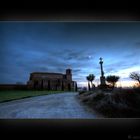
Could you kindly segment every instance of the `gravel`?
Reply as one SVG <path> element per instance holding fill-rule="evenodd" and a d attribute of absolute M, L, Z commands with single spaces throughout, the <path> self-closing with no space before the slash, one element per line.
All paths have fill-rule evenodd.
<path fill-rule="evenodd" d="M 77 97 L 77 94 L 79 93 L 73 92 L 67 92 L 63 93 L 49 95 L 46 95 L 34 97 L 18 100 L 2 103 L 0 103 L 0 118 L 3 119 L 19 119 L 36 118 L 57 119 L 92 119 L 101 117 L 101 116 L 92 110 L 91 110 L 86 106 L 83 105 Z"/>

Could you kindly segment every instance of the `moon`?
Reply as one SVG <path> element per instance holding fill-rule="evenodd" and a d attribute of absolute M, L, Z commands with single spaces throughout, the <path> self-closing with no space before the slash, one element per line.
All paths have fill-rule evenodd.
<path fill-rule="evenodd" d="M 87 57 L 90 59 L 93 57 L 90 55 Z"/>

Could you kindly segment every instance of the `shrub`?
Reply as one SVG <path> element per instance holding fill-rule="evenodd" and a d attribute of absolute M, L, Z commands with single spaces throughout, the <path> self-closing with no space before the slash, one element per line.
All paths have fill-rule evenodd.
<path fill-rule="evenodd" d="M 106 95 L 103 93 L 97 93 L 96 96 L 93 97 L 93 101 L 97 101 L 95 102 L 102 100 Z"/>
<path fill-rule="evenodd" d="M 79 91 L 79 95 L 85 93 L 87 91 Z"/>
<path fill-rule="evenodd" d="M 115 90 L 109 94 L 106 92 L 101 91 L 97 90 L 94 94 L 84 93 L 84 96 L 82 96 L 83 101 L 84 101 L 92 108 L 101 113 L 107 117 L 119 117 L 117 118 L 122 117 L 128 118 L 131 117 L 140 117 L 140 88 L 136 88 L 134 89 L 119 89 Z"/>

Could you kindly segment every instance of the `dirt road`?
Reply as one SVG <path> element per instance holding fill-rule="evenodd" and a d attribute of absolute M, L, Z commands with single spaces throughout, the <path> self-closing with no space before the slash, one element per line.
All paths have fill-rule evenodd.
<path fill-rule="evenodd" d="M 29 118 L 37 118 L 56 119 L 89 119 L 101 117 L 94 112 L 88 109 L 87 107 L 80 103 L 76 96 L 79 93 L 73 92 L 67 92 L 65 93 L 56 94 L 40 96 L 24 99 L 18 100 L 2 103 L 0 103 L 0 118 L 13 118 L 11 119 L 18 118 L 26 119 Z"/>

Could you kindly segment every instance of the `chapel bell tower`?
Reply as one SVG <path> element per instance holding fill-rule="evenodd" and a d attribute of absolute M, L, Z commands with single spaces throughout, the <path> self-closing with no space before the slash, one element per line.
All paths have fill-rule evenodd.
<path fill-rule="evenodd" d="M 66 79 L 72 81 L 72 70 L 70 69 L 66 69 Z"/>

